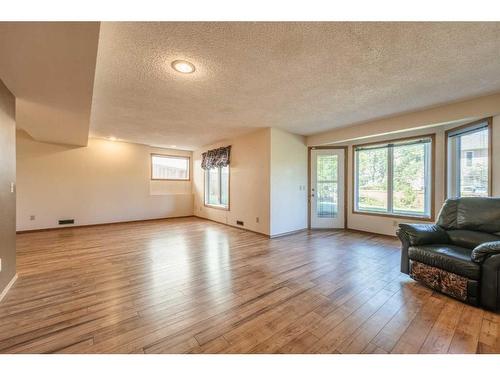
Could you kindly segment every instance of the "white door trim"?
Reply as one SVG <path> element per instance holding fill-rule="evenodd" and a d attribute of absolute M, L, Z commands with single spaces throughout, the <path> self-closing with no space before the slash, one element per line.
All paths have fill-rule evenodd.
<path fill-rule="evenodd" d="M 348 174 L 348 146 L 319 146 L 317 147 L 309 147 L 308 150 L 308 229 L 322 229 L 313 227 L 313 220 L 312 215 L 314 199 L 312 197 L 312 184 L 313 174 L 312 167 L 313 163 L 312 156 L 314 155 L 314 151 L 324 150 L 337 151 L 342 160 L 342 166 L 339 166 L 339 187 L 342 191 L 343 198 L 340 198 L 341 207 L 339 207 L 341 215 L 344 219 L 334 228 L 348 229 L 348 180 L 347 182 Z"/>

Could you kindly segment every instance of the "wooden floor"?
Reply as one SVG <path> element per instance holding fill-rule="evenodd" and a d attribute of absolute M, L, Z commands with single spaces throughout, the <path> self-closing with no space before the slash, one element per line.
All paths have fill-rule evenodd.
<path fill-rule="evenodd" d="M 165 220 L 31 233 L 18 235 L 18 280 L 0 306 L 0 351 L 6 353 L 417 353 L 500 353 L 500 315 L 468 306 L 427 289 L 399 272 L 399 242 L 394 238 L 343 231 L 304 232 L 270 240 L 264 236 L 195 218 Z"/>

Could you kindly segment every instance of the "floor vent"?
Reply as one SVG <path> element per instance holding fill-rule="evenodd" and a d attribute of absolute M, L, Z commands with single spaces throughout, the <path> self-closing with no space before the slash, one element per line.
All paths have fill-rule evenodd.
<path fill-rule="evenodd" d="M 58 221 L 59 225 L 75 224 L 74 223 L 74 219 L 67 219 L 65 220 L 60 220 Z"/>

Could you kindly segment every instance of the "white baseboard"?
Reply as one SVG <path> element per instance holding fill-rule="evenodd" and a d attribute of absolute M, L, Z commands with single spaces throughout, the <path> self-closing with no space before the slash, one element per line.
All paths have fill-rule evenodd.
<path fill-rule="evenodd" d="M 17 272 L 14 276 L 1 293 L 0 296 L 0 303 L 2 300 L 6 295 L 10 289 L 14 284 L 17 279 L 18 275 Z"/>
<path fill-rule="evenodd" d="M 306 231 L 309 229 L 307 228 L 303 228 L 301 229 L 295 230 L 272 235 L 268 236 L 272 239 L 287 236 L 295 234 Z"/>

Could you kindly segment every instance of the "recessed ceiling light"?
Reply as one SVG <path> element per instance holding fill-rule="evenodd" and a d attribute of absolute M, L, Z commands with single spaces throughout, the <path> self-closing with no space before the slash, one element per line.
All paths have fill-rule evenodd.
<path fill-rule="evenodd" d="M 176 145 L 172 145 L 169 147 L 173 148 L 177 148 L 177 146 Z"/>
<path fill-rule="evenodd" d="M 195 71 L 195 66 L 191 63 L 187 61 L 183 60 L 176 60 L 171 63 L 172 68 L 177 71 L 181 73 L 187 74 L 192 73 Z"/>
<path fill-rule="evenodd" d="M 117 138 L 113 136 L 110 136 L 109 138 L 108 136 L 108 140 L 112 141 L 116 141 L 117 139 Z"/>

